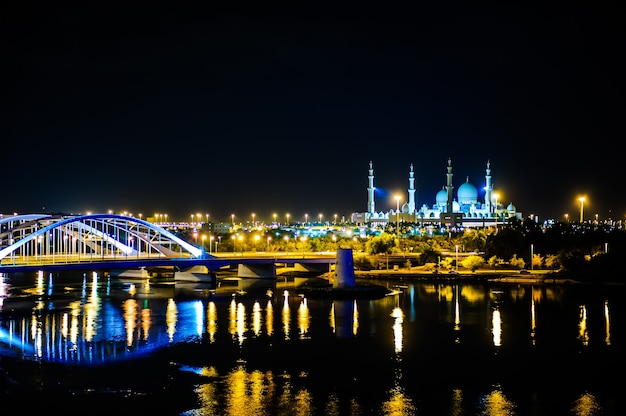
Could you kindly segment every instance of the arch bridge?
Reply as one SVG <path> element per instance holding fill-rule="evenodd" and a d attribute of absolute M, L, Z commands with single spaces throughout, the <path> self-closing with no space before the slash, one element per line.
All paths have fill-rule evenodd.
<path fill-rule="evenodd" d="M 25 214 L 0 217 L 0 269 L 14 269 L 20 266 L 46 266 L 80 264 L 97 262 L 142 261 L 165 259 L 200 259 L 206 256 L 204 251 L 160 227 L 138 218 L 112 214 L 66 215 Z"/>

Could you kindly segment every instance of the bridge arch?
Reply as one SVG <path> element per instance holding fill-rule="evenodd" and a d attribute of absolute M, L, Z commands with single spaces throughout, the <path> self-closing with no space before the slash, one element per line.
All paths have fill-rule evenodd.
<path fill-rule="evenodd" d="M 92 262 L 100 259 L 107 260 L 124 257 L 131 257 L 139 259 L 158 258 L 203 258 L 205 254 L 203 250 L 178 237 L 169 231 L 141 219 L 115 214 L 95 214 L 71 216 L 55 215 L 26 214 L 0 218 L 0 263 L 14 265 L 39 263 L 43 264 Z"/>

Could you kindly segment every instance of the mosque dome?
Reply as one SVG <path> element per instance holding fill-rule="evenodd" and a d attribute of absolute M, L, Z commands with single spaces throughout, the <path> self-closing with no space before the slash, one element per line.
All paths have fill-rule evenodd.
<path fill-rule="evenodd" d="M 457 198 L 460 204 L 466 204 L 473 203 L 477 202 L 478 197 L 478 193 L 476 187 L 469 182 L 469 178 L 467 178 L 467 181 L 460 186 L 457 192 Z"/>
<path fill-rule="evenodd" d="M 516 212 L 516 206 L 511 203 L 507 206 L 507 210 L 512 212 Z"/>
<path fill-rule="evenodd" d="M 447 192 L 445 189 L 441 189 L 436 195 L 436 204 L 443 204 L 443 205 L 447 204 Z"/>

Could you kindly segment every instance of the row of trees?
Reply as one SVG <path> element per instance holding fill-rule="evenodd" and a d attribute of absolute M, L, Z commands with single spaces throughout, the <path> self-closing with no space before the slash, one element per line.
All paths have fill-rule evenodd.
<path fill-rule="evenodd" d="M 554 223 L 546 227 L 529 219 L 512 221 L 497 228 L 482 228 L 459 230 L 447 230 L 439 234 L 429 234 L 424 230 L 408 235 L 398 236 L 389 229 L 365 238 L 355 237 L 345 237 L 329 234 L 314 238 L 294 236 L 291 231 L 278 229 L 267 229 L 260 236 L 257 231 L 247 236 L 223 236 L 218 251 L 246 251 L 314 252 L 335 251 L 339 248 L 350 248 L 359 256 L 367 256 L 367 260 L 354 258 L 359 267 L 377 267 L 381 255 L 393 255 L 396 259 L 403 256 L 414 266 L 432 264 L 448 266 L 446 262 L 455 261 L 444 253 L 476 253 L 471 256 L 463 256 L 463 267 L 475 270 L 480 267 L 496 267 L 520 268 L 548 269 L 572 275 L 579 279 L 607 279 L 616 275 L 626 277 L 626 267 L 621 259 L 626 253 L 626 231 L 607 224 Z"/>

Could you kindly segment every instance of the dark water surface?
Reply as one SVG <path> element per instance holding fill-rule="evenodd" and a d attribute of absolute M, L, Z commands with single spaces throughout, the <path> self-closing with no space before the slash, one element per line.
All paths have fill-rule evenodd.
<path fill-rule="evenodd" d="M 115 414 L 180 415 L 626 415 L 626 309 L 626 289 L 622 286 L 569 285 L 423 281 L 371 282 L 399 289 L 400 293 L 376 299 L 341 299 L 300 297 L 292 282 L 272 281 L 268 288 L 239 294 L 234 286 L 211 287 L 196 283 L 168 283 L 143 280 L 119 280 L 92 273 L 0 275 L 0 404 L 16 413 L 86 414 L 109 411 Z"/>

